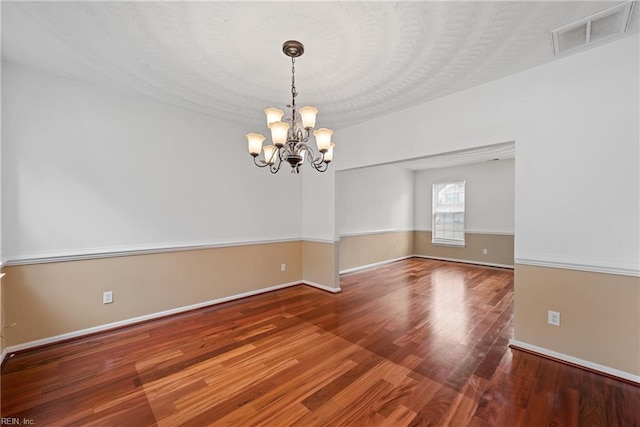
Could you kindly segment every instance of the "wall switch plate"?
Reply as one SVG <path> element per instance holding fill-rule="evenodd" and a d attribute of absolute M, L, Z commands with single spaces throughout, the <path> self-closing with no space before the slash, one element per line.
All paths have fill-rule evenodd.
<path fill-rule="evenodd" d="M 103 304 L 108 304 L 113 303 L 113 291 L 107 291 L 103 292 Z"/>
<path fill-rule="evenodd" d="M 548 313 L 548 324 L 556 326 L 560 326 L 560 313 L 558 312 L 549 310 Z"/>
<path fill-rule="evenodd" d="M 281 272 L 285 272 L 286 270 L 286 265 L 287 264 L 283 263 L 281 265 Z"/>

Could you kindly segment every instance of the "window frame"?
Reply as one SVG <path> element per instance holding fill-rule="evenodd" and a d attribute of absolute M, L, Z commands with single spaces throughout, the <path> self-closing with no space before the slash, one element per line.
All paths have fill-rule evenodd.
<path fill-rule="evenodd" d="M 459 181 L 452 181 L 434 182 L 432 185 L 432 215 L 431 219 L 432 231 L 432 239 L 431 243 L 434 245 L 438 245 L 460 247 L 465 247 L 466 243 L 466 180 L 461 180 Z M 437 236 L 437 226 L 436 221 L 437 214 L 441 215 L 445 214 L 462 215 L 462 220 L 461 224 L 462 230 L 462 238 L 449 238 L 442 236 Z M 438 193 L 447 187 L 452 185 L 457 186 L 462 186 L 463 201 L 462 202 L 462 210 L 459 210 L 446 212 L 442 210 L 442 204 L 438 204 Z M 445 197 L 449 194 L 455 194 L 453 193 L 445 193 Z M 455 219 L 452 219 L 452 223 L 455 224 Z"/>

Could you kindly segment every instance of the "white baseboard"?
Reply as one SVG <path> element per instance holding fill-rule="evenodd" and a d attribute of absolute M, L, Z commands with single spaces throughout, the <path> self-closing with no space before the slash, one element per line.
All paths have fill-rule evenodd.
<path fill-rule="evenodd" d="M 230 301 L 289 287 L 299 285 L 304 282 L 300 281 L 295 281 L 230 296 L 195 304 L 176 308 L 111 323 L 54 336 L 29 342 L 7 347 L 2 354 L 2 360 L 8 354 L 32 348 L 54 343 L 95 333 L 105 331 L 124 326 L 131 325 L 145 321 L 163 317 Z M 315 284 L 311 285 L 333 292 L 337 292 L 334 289 Z"/>
<path fill-rule="evenodd" d="M 5 348 L 0 355 L 0 366 L 1 366 L 5 358 L 8 353 L 8 352 L 7 348 Z"/>
<path fill-rule="evenodd" d="M 341 287 L 333 288 L 313 282 L 307 280 L 303 280 L 302 283 L 319 289 L 333 293 L 336 293 L 341 292 Z"/>
<path fill-rule="evenodd" d="M 474 264 L 479 265 L 486 266 L 503 268 L 514 269 L 514 265 L 509 265 L 483 262 L 471 260 L 467 260 L 448 258 L 431 256 L 419 255 L 413 255 L 413 257 L 428 259 L 457 262 L 462 263 Z"/>
<path fill-rule="evenodd" d="M 571 356 L 534 345 L 511 339 L 510 344 L 517 348 L 517 347 L 557 359 L 595 371 L 636 383 L 640 385 L 640 376 L 622 371 L 606 366 L 591 362 Z"/>
<path fill-rule="evenodd" d="M 377 267 L 395 262 L 407 259 L 414 257 L 414 255 L 409 255 L 401 257 L 392 259 L 365 265 L 352 268 L 339 271 L 339 274 L 345 274 L 354 272 L 368 269 Z"/>

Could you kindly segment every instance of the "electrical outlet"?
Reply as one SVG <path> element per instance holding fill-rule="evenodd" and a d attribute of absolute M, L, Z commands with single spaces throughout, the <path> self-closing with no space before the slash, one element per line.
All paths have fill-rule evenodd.
<path fill-rule="evenodd" d="M 400 244 L 396 244 L 396 251 L 399 251 L 400 250 L 399 245 Z"/>
<path fill-rule="evenodd" d="M 108 304 L 113 303 L 113 291 L 107 291 L 103 292 L 103 304 Z"/>
<path fill-rule="evenodd" d="M 548 313 L 548 324 L 556 326 L 560 326 L 560 313 L 558 312 L 549 310 Z"/>
<path fill-rule="evenodd" d="M 286 265 L 287 264 L 283 263 L 281 265 L 281 272 L 285 272 L 286 270 Z"/>
<path fill-rule="evenodd" d="M 483 248 L 483 253 L 485 256 L 488 252 L 486 248 L 484 250 Z"/>

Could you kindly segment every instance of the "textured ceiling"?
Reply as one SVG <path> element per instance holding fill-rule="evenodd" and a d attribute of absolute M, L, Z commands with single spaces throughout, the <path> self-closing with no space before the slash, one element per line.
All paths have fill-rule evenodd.
<path fill-rule="evenodd" d="M 222 118 L 253 124 L 264 132 L 263 108 L 270 106 L 282 108 L 290 101 L 290 60 L 281 53 L 281 42 L 295 38 L 305 43 L 306 53 L 295 62 L 300 105 L 313 105 L 319 108 L 318 125 L 339 128 L 411 106 L 554 60 L 550 31 L 621 2 L 326 2 L 2 2 L 2 48 L 4 60 L 28 65 L 61 75 L 121 90 L 132 90 L 160 100 Z M 638 33 L 638 19 L 634 19 L 629 33 Z"/>

